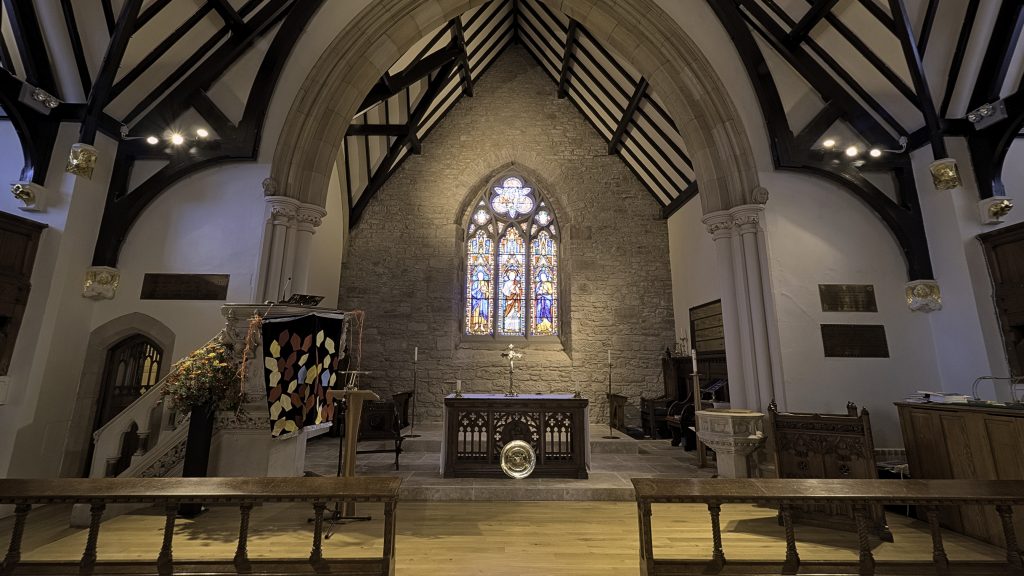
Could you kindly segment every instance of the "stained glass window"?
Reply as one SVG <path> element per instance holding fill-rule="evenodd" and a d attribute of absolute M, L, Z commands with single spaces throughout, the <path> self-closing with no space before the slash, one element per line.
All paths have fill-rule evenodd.
<path fill-rule="evenodd" d="M 526 289 L 524 285 L 526 252 L 526 246 L 522 236 L 515 227 L 509 227 L 507 231 L 502 238 L 499 248 L 499 272 L 500 276 L 499 307 L 499 334 L 507 336 L 525 335 L 525 300 L 524 293 Z"/>
<path fill-rule="evenodd" d="M 539 194 L 517 177 L 506 177 L 486 192 L 484 197 L 467 213 L 465 334 L 471 336 L 518 337 L 557 336 L 560 322 L 558 248 L 555 213 Z"/>
<path fill-rule="evenodd" d="M 492 280 L 494 260 L 493 253 L 493 242 L 484 230 L 480 230 L 468 241 L 467 256 L 467 275 L 466 302 L 467 334 L 476 335 L 491 335 L 493 326 L 491 310 L 493 301 Z"/>

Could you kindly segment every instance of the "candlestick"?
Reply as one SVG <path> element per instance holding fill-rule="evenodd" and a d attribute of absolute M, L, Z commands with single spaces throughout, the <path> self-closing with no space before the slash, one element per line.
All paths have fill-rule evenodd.
<path fill-rule="evenodd" d="M 611 364 L 611 349 L 608 349 L 607 352 L 607 362 L 610 367 Z"/>
<path fill-rule="evenodd" d="M 697 363 L 697 357 L 695 348 L 691 348 L 691 353 L 692 369 L 693 373 L 697 373 L 698 372 Z"/>
<path fill-rule="evenodd" d="M 418 346 L 416 347 L 414 347 L 414 362 L 418 362 Z"/>

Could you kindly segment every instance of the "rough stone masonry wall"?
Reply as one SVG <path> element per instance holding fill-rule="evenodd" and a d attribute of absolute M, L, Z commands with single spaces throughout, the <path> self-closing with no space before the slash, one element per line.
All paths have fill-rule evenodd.
<path fill-rule="evenodd" d="M 580 391 L 591 401 L 591 421 L 606 422 L 607 348 L 612 347 L 612 391 L 629 397 L 628 419 L 637 422 L 640 395 L 651 397 L 662 394 L 660 356 L 675 340 L 667 228 L 656 202 L 618 156 L 608 156 L 606 143 L 568 100 L 557 100 L 554 84 L 523 49 L 513 45 L 475 85 L 475 97 L 462 99 L 426 139 L 421 155 L 409 158 L 378 192 L 351 233 L 340 288 L 341 308 L 365 310 L 362 368 L 373 372 L 360 382 L 384 396 L 413 388 L 413 348 L 419 346 L 417 420 L 439 421 L 444 397 L 454 385 L 447 382 L 461 375 L 467 392 L 503 392 L 508 386 L 507 369 L 498 348 L 486 350 L 459 345 L 462 326 L 461 231 L 462 207 L 471 194 L 474 199 L 502 166 L 510 163 L 554 203 L 563 234 L 562 265 L 570 292 L 571 345 L 564 351 L 525 349 L 525 359 L 516 366 L 518 392 Z"/>

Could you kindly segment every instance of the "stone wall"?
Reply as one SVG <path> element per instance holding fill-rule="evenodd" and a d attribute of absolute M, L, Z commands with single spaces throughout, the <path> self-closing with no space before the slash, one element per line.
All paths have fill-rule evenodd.
<path fill-rule="evenodd" d="M 630 398 L 627 415 L 637 422 L 639 397 L 661 395 L 660 357 L 675 338 L 666 222 L 660 218 L 660 207 L 618 156 L 608 156 L 606 143 L 568 100 L 557 100 L 554 84 L 523 49 L 513 45 L 477 83 L 474 98 L 463 98 L 425 140 L 422 154 L 409 158 L 370 202 L 352 233 L 342 273 L 340 308 L 365 310 L 362 368 L 373 372 L 361 384 L 386 395 L 412 388 L 414 347 L 419 347 L 418 378 L 418 417 L 421 421 L 440 420 L 443 395 L 454 387 L 449 381 L 461 376 L 466 392 L 501 392 L 508 387 L 507 366 L 500 357 L 500 347 L 461 343 L 463 231 L 464 209 L 496 176 L 514 172 L 541 191 L 555 208 L 562 232 L 562 282 L 569 287 L 569 333 L 564 350 L 540 350 L 527 344 L 525 360 L 517 364 L 516 385 L 519 392 L 581 391 L 591 402 L 591 420 L 606 421 L 607 349 L 612 348 L 612 390 Z"/>

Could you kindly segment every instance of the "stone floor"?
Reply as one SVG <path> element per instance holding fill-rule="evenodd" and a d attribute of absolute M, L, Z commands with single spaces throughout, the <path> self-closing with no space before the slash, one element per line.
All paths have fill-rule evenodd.
<path fill-rule="evenodd" d="M 669 440 L 635 440 L 616 431 L 617 440 L 604 439 L 607 429 L 595 425 L 591 430 L 591 460 L 589 480 L 528 478 L 521 480 L 498 478 L 477 479 L 469 478 L 447 479 L 440 475 L 440 424 L 418 426 L 414 432 L 422 436 L 405 440 L 400 458 L 400 470 L 395 471 L 393 454 L 364 454 L 357 456 L 357 475 L 402 477 L 401 500 L 451 501 L 580 501 L 585 500 L 630 501 L 634 498 L 630 477 L 685 478 L 712 477 L 715 473 L 714 463 L 703 469 L 697 466 L 696 452 L 686 452 L 679 447 L 671 447 Z M 333 475 L 337 472 L 338 439 L 322 436 L 310 441 L 307 448 L 306 469 L 316 474 Z M 383 443 L 362 442 L 360 450 L 385 447 Z"/>

